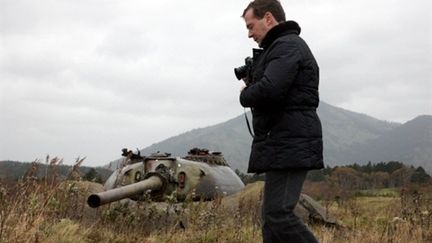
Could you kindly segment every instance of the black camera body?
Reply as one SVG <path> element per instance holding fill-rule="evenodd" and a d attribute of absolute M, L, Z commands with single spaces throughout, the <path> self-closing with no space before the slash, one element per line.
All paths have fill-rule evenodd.
<path fill-rule="evenodd" d="M 252 73 L 252 69 L 254 62 L 256 62 L 263 51 L 262 49 L 258 49 L 254 48 L 253 50 L 252 48 L 253 57 L 246 57 L 245 60 L 245 65 L 235 68 L 234 67 L 234 72 L 237 79 L 239 80 L 243 79 L 245 81 L 246 85 L 253 83 Z"/>
<path fill-rule="evenodd" d="M 234 67 L 234 72 L 237 79 L 240 80 L 244 78 L 247 78 L 250 74 L 250 73 L 252 66 L 253 62 L 253 58 L 251 57 L 246 57 L 245 60 L 245 65 L 235 68 Z"/>

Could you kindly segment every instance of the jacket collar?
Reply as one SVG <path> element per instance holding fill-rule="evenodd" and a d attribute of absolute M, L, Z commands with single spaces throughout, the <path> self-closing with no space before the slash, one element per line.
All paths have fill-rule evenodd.
<path fill-rule="evenodd" d="M 289 34 L 294 34 L 299 35 L 301 31 L 301 29 L 297 22 L 293 21 L 289 20 L 291 21 L 284 22 L 277 25 L 268 31 L 266 35 L 260 45 L 261 48 L 265 49 L 270 46 L 273 42 L 275 40 L 281 36 L 283 36 Z"/>

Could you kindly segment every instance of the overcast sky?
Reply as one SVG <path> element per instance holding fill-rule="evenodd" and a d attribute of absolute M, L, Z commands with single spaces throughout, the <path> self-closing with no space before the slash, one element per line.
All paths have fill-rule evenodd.
<path fill-rule="evenodd" d="M 135 1 L 117 0 L 0 0 L 0 160 L 32 161 L 36 159 L 44 159 L 47 154 L 64 158 L 64 164 L 72 164 L 77 157 L 87 157 L 83 165 L 92 166 L 101 165 L 119 157 L 122 148 L 142 148 L 192 129 L 220 123 L 242 114 L 243 110 L 237 101 L 241 83 L 235 79 L 233 68 L 244 64 L 244 59 L 256 45 L 248 36 L 241 14 L 248 1 L 231 0 Z M 388 121 L 405 122 L 423 114 L 432 114 L 432 0 L 366 0 L 344 1 L 293 0 L 282 1 L 287 18 L 298 21 L 302 29 L 301 36 L 307 41 L 320 66 L 320 99 L 333 105 Z"/>

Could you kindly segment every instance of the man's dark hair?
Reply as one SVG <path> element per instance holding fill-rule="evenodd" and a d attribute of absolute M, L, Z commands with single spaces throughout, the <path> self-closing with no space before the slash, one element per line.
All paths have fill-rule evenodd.
<path fill-rule="evenodd" d="M 280 2 L 277 0 L 255 0 L 249 3 L 249 4 L 243 12 L 242 18 L 243 16 L 243 19 L 246 13 L 249 9 L 253 9 L 254 14 L 258 19 L 262 19 L 264 16 L 266 12 L 270 12 L 279 23 L 284 22 L 286 21 L 285 14 Z"/>

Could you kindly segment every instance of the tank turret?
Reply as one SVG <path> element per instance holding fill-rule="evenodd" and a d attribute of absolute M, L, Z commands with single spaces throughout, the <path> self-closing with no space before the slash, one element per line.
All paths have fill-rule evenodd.
<path fill-rule="evenodd" d="M 95 207 L 125 198 L 129 198 L 135 200 L 140 200 L 145 195 L 149 196 L 156 201 L 161 201 L 165 200 L 167 196 L 175 196 L 178 201 L 182 201 L 187 199 L 196 200 L 211 200 L 215 198 L 233 194 L 241 190 L 244 186 L 243 182 L 229 166 L 220 152 L 211 152 L 205 149 L 194 148 L 190 150 L 187 156 L 183 157 L 171 157 L 171 154 L 158 152 L 144 157 L 135 156 L 132 152 L 125 149 L 121 150 L 129 163 L 113 172 L 104 185 L 106 191 L 90 195 L 87 201 L 90 207 Z M 135 160 L 131 160 L 132 156 Z"/>

